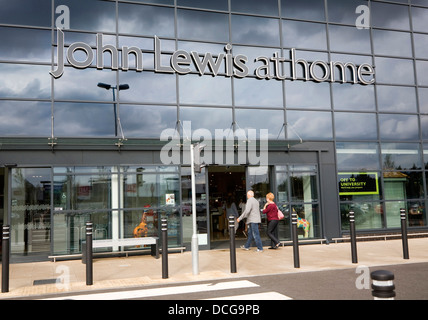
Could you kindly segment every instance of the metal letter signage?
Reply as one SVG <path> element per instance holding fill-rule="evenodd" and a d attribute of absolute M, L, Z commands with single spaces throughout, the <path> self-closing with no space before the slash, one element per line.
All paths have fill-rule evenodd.
<path fill-rule="evenodd" d="M 321 82 L 336 82 L 369 85 L 375 83 L 375 71 L 372 65 L 365 63 L 358 66 L 350 62 L 345 63 L 334 61 L 327 62 L 318 60 L 312 62 L 301 59 L 297 59 L 295 49 L 291 48 L 289 59 L 281 56 L 279 52 L 274 52 L 272 57 L 260 56 L 253 61 L 258 64 L 253 73 L 257 79 L 274 80 L 299 80 Z M 201 54 L 194 51 L 177 50 L 172 55 L 168 52 L 170 58 L 169 65 L 162 65 L 162 56 L 161 41 L 158 37 L 154 35 L 154 73 L 174 73 L 185 75 L 195 70 L 200 76 L 207 75 L 213 76 L 222 75 L 228 77 L 245 78 L 251 73 L 247 65 L 248 57 L 240 54 L 233 56 L 232 51 L 232 44 L 226 44 L 223 52 L 214 55 L 210 53 Z M 103 45 L 103 34 L 96 34 L 96 55 L 90 45 L 82 42 L 76 42 L 65 48 L 64 32 L 57 28 L 57 61 L 55 70 L 49 72 L 55 78 L 61 77 L 65 71 L 64 51 L 70 66 L 80 69 L 84 69 L 92 65 L 96 57 L 96 68 L 100 70 L 104 68 L 103 56 L 105 52 L 111 53 L 111 70 L 129 70 L 129 54 L 135 55 L 135 69 L 138 73 L 143 71 L 143 51 L 137 47 L 123 47 L 119 49 L 111 45 Z M 82 61 L 78 61 L 75 57 L 75 51 L 83 51 L 86 58 Z M 282 74 L 283 67 L 286 63 L 290 64 L 290 75 Z M 335 78 L 338 71 L 339 79 Z M 300 69 L 301 76 L 297 76 Z"/>

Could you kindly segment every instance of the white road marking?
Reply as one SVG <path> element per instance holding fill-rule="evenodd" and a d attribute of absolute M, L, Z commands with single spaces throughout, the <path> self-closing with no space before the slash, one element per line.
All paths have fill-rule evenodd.
<path fill-rule="evenodd" d="M 207 300 L 272 300 L 270 301 L 279 300 L 292 300 L 292 298 L 281 294 L 276 292 L 264 292 L 262 293 L 258 293 L 241 295 L 229 296 L 220 297 L 208 299 L 204 299 Z"/>
<path fill-rule="evenodd" d="M 134 290 L 114 292 L 88 294 L 68 296 L 46 299 L 44 300 L 112 300 L 131 299 L 179 294 L 183 294 L 201 292 L 205 292 L 221 290 L 236 289 L 244 288 L 259 287 L 259 285 L 246 280 L 236 281 L 222 282 L 215 284 L 207 283 L 209 284 L 188 285 L 184 286 L 166 287 L 151 289 Z"/>

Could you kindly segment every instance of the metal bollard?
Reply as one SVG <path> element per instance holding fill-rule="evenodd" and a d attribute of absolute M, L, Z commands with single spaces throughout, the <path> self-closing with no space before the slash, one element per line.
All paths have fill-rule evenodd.
<path fill-rule="evenodd" d="M 297 226 L 297 218 L 298 220 L 297 214 L 293 208 L 292 217 L 292 229 L 293 247 L 294 267 L 295 268 L 300 268 L 299 253 L 298 237 Z"/>
<path fill-rule="evenodd" d="M 372 286 L 372 295 L 374 298 L 374 300 L 393 300 L 396 295 L 394 289 L 395 291 L 395 286 L 393 282 L 394 278 L 394 274 L 392 272 L 385 270 L 379 270 L 371 272 Z"/>
<path fill-rule="evenodd" d="M 352 263 L 358 263 L 357 252 L 356 236 L 355 225 L 355 218 L 354 211 L 352 210 L 350 211 L 349 212 L 350 232 L 351 243 L 351 247 Z"/>
<path fill-rule="evenodd" d="M 230 245 L 230 265 L 231 273 L 237 273 L 236 259 L 236 255 L 235 236 L 235 225 L 236 221 L 234 216 L 229 216 L 229 225 Z"/>
<path fill-rule="evenodd" d="M 87 222 L 86 225 L 86 285 L 92 285 L 93 283 L 93 262 L 92 243 L 92 235 L 93 225 L 91 222 Z"/>
<path fill-rule="evenodd" d="M 403 208 L 400 209 L 401 225 L 402 239 L 403 255 L 403 259 L 409 259 L 408 239 L 407 236 L 407 225 L 406 210 Z"/>
<path fill-rule="evenodd" d="M 167 279 L 168 277 L 168 237 L 167 232 L 168 228 L 167 219 L 162 217 L 161 221 L 162 241 L 162 279 Z"/>
<path fill-rule="evenodd" d="M 2 229 L 2 293 L 10 292 L 9 291 L 9 252 L 10 230 L 10 226 L 6 225 L 4 225 Z"/>

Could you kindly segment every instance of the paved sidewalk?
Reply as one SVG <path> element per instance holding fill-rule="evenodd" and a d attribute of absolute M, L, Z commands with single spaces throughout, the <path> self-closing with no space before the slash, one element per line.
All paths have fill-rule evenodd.
<path fill-rule="evenodd" d="M 188 251 L 183 253 L 172 253 L 168 254 L 169 274 L 169 279 L 162 279 L 162 258 L 156 259 L 149 255 L 126 257 L 95 258 L 93 266 L 93 285 L 86 286 L 86 266 L 79 260 L 10 264 L 10 281 L 8 293 L 0 293 L 0 298 L 27 297 L 44 294 L 85 291 L 113 288 L 128 288 L 138 286 L 207 280 L 230 279 L 250 276 L 276 274 L 309 272 L 336 269 L 355 268 L 360 265 L 371 267 L 411 263 L 428 262 L 428 238 L 414 238 L 409 240 L 409 260 L 403 259 L 402 240 L 372 241 L 357 242 L 358 264 L 353 264 L 351 260 L 351 243 L 299 245 L 300 259 L 300 268 L 294 268 L 293 251 L 293 246 L 282 247 L 277 250 L 269 250 L 265 248 L 264 252 L 247 251 L 237 248 L 237 273 L 230 273 L 230 254 L 228 249 L 222 250 L 199 251 L 199 275 L 193 275 L 192 268 L 192 253 Z M 41 280 L 56 281 L 56 283 L 44 284 L 34 284 Z"/>

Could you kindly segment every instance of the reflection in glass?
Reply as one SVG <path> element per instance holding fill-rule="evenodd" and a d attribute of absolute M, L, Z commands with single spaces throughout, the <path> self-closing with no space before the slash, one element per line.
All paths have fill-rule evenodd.
<path fill-rule="evenodd" d="M 38 62 L 51 62 L 51 31 L 46 30 L 28 29 L 20 28 L 0 27 L 0 40 L 1 44 L 0 49 L 0 59 L 3 60 L 25 61 Z"/>
<path fill-rule="evenodd" d="M 419 148 L 419 144 L 413 143 L 415 144 L 407 143 L 409 144 L 399 143 L 385 143 L 381 144 L 382 152 L 383 170 L 413 170 L 422 168 L 420 152 Z"/>
<path fill-rule="evenodd" d="M 119 3 L 119 13 L 118 17 L 119 29 L 119 33 L 151 36 L 156 35 L 159 37 L 174 37 L 174 8 L 159 7 L 144 5 L 139 5 L 123 3 Z"/>
<path fill-rule="evenodd" d="M 362 202 L 342 202 L 340 206 L 341 216 L 341 226 L 342 230 L 349 230 L 349 217 L 348 215 L 350 210 L 353 210 L 355 214 L 355 226 L 356 230 L 374 229 L 378 229 L 383 228 L 384 224 L 383 222 L 384 212 L 383 207 L 381 202 L 367 200 Z"/>
<path fill-rule="evenodd" d="M 54 128 L 54 135 L 58 137 L 113 137 L 115 134 L 115 124 L 113 103 L 109 104 L 81 103 L 69 103 L 55 102 L 54 109 L 54 117 L 55 121 Z"/>
<path fill-rule="evenodd" d="M 317 109 L 331 109 L 330 94 L 330 90 L 329 83 L 326 82 L 322 83 L 318 83 L 310 81 L 305 82 L 301 81 L 290 81 L 286 83 L 285 91 L 286 93 L 286 109 L 292 108 Z"/>
<path fill-rule="evenodd" d="M 229 78 L 220 76 L 214 77 L 206 75 L 201 77 L 202 76 L 191 74 L 179 77 L 179 90 L 180 104 L 211 105 L 218 105 L 223 106 L 232 105 L 232 96 L 231 79 Z"/>
<path fill-rule="evenodd" d="M 21 64 L 12 64 L 0 63 L 0 72 L 1 76 L 0 81 L 0 97 L 11 98 L 21 98 L 50 99 L 51 93 L 51 81 L 49 73 L 52 67 L 48 66 L 31 65 Z"/>
<path fill-rule="evenodd" d="M 410 34 L 411 33 L 380 30 L 373 29 L 373 37 L 374 53 L 377 55 L 385 55 L 407 57 L 412 57 L 412 46 Z"/>
<path fill-rule="evenodd" d="M 422 139 L 427 140 L 428 140 L 428 116 L 426 115 L 421 115 L 420 117 L 422 133 Z"/>
<path fill-rule="evenodd" d="M 420 87 L 416 90 L 418 90 L 419 104 L 419 109 L 421 113 L 428 113 L 428 88 L 420 88 Z"/>
<path fill-rule="evenodd" d="M 428 8 L 411 7 L 412 20 L 413 30 L 416 31 L 426 32 L 426 22 L 428 19 Z"/>
<path fill-rule="evenodd" d="M 199 8 L 217 10 L 222 10 L 227 11 L 228 9 L 228 0 L 205 1 L 196 0 L 177 0 L 177 6 L 182 6 Z M 171 0 L 169 1 L 173 2 L 175 1 Z"/>
<path fill-rule="evenodd" d="M 341 142 L 336 142 L 337 165 L 338 169 L 342 171 L 349 170 L 380 170 L 378 151 L 378 143 L 367 143 Z"/>
<path fill-rule="evenodd" d="M 401 59 L 385 58 L 375 57 L 376 75 L 376 79 L 377 83 L 394 84 L 414 84 L 415 82 L 414 76 L 413 61 L 406 59 Z"/>
<path fill-rule="evenodd" d="M 262 1 L 256 0 L 231 0 L 231 8 L 232 12 L 239 12 L 255 14 L 264 15 L 278 16 L 278 0 L 266 0 Z"/>
<path fill-rule="evenodd" d="M 372 26 L 377 27 L 394 29 L 398 29 L 409 30 L 410 23 L 409 22 L 409 13 L 408 6 L 404 5 L 396 5 L 384 3 L 374 2 L 371 5 L 371 20 Z"/>
<path fill-rule="evenodd" d="M 393 86 L 385 86 L 379 85 L 376 87 L 377 93 L 378 105 L 379 111 L 394 112 L 408 112 L 417 113 L 416 96 L 415 88 L 411 87 Z"/>
<path fill-rule="evenodd" d="M 0 20 L 0 24 L 6 24 L 25 25 L 30 26 L 51 27 L 52 16 L 51 5 L 51 1 L 41 0 L 33 0 L 5 1 L 1 1 Z"/>
<path fill-rule="evenodd" d="M 314 23 L 295 21 L 289 21 L 283 20 L 283 42 L 285 47 L 290 48 L 315 49 L 326 50 L 327 46 L 326 33 L 326 28 L 325 24 L 318 23 Z"/>
<path fill-rule="evenodd" d="M 323 21 L 325 20 L 324 7 L 324 0 L 310 0 L 304 1 L 286 0 L 282 0 L 281 3 L 282 12 L 282 16 L 288 18 L 308 20 L 316 20 Z"/>
<path fill-rule="evenodd" d="M 357 7 L 361 5 L 367 6 L 367 1 L 363 0 L 345 0 L 347 1 L 339 0 L 327 0 L 328 10 L 328 18 L 330 22 L 335 22 L 339 23 L 348 24 L 355 26 L 357 16 L 355 12 Z"/>
<path fill-rule="evenodd" d="M 266 130 L 268 131 L 268 138 L 272 140 L 280 139 L 284 139 L 284 131 L 281 131 L 284 121 L 284 112 L 281 110 L 271 110 L 249 109 L 236 109 L 235 112 L 236 121 L 238 126 L 237 129 L 241 129 L 245 130 L 248 138 L 249 136 L 248 129 L 256 129 L 257 139 L 263 138 L 263 135 Z"/>
<path fill-rule="evenodd" d="M 165 103 L 176 103 L 176 79 L 175 75 L 150 72 L 142 72 L 128 71 L 128 72 L 119 72 L 119 82 L 130 86 L 129 90 L 124 91 L 120 91 L 120 101 L 124 102 Z"/>
<path fill-rule="evenodd" d="M 293 172 L 290 177 L 291 181 L 291 201 L 296 201 L 311 202 L 318 201 L 317 180 L 317 175 L 315 172 L 307 173 L 303 173 Z"/>
<path fill-rule="evenodd" d="M 51 102 L 23 101 L 14 101 L 0 100 L 0 111 L 1 115 L 0 120 L 0 136 L 6 136 L 47 137 L 51 136 Z"/>
<path fill-rule="evenodd" d="M 399 136 L 401 140 L 419 140 L 419 129 L 418 120 L 417 116 L 409 115 L 384 114 L 380 114 L 379 117 L 380 135 L 381 139 L 390 140 L 396 140 Z"/>
<path fill-rule="evenodd" d="M 229 18 L 227 14 L 214 13 L 208 12 L 178 9 L 177 12 L 177 30 L 179 38 L 187 40 L 194 40 L 215 41 L 225 43 L 229 42 Z"/>
<path fill-rule="evenodd" d="M 333 90 L 333 94 L 334 110 L 349 110 L 370 111 L 375 111 L 374 86 L 365 86 L 346 83 L 345 84 L 333 83 L 332 86 Z"/>
<path fill-rule="evenodd" d="M 274 108 L 283 108 L 283 99 L 282 82 L 274 80 L 267 81 L 265 80 L 260 80 L 253 78 L 234 79 L 235 101 L 235 105 L 238 106 L 269 107 Z"/>
<path fill-rule="evenodd" d="M 335 112 L 334 116 L 335 118 L 335 130 L 337 139 L 352 139 L 373 140 L 377 140 L 377 133 L 376 116 L 375 114 L 361 113 L 353 113 Z"/>
<path fill-rule="evenodd" d="M 300 138 L 295 134 L 297 133 L 304 140 L 321 140 L 332 139 L 332 121 L 330 112 L 306 111 L 297 111 L 287 110 L 287 135 L 289 139 L 296 139 Z"/>
<path fill-rule="evenodd" d="M 417 59 L 416 64 L 417 77 L 418 85 L 423 86 L 428 86 L 428 61 L 418 61 Z"/>
<path fill-rule="evenodd" d="M 414 33 L 413 35 L 414 39 L 415 55 L 416 58 L 419 58 L 428 59 L 428 35 L 424 34 L 420 34 Z"/>
<path fill-rule="evenodd" d="M 159 139 L 163 130 L 170 128 L 174 129 L 177 121 L 177 107 L 134 105 L 120 104 L 120 112 L 121 122 L 125 138 L 150 138 Z"/>
<path fill-rule="evenodd" d="M 330 25 L 328 26 L 329 32 L 330 47 L 332 51 L 337 51 L 359 53 L 371 53 L 370 34 L 369 29 L 357 29 L 354 25 L 354 27 Z"/>
<path fill-rule="evenodd" d="M 237 15 L 232 15 L 232 39 L 233 43 L 246 44 L 251 44 L 278 47 L 280 43 L 279 28 L 279 19 L 273 19 Z"/>
<path fill-rule="evenodd" d="M 217 108 L 195 107 L 180 107 L 180 117 L 181 123 L 184 128 L 183 137 L 190 137 L 193 131 L 200 129 L 207 129 L 210 133 L 213 138 L 215 137 L 215 130 L 217 129 L 221 130 L 227 135 L 231 127 L 232 121 L 232 109 L 226 108 Z M 186 125 L 185 121 L 191 121 Z M 205 116 L 209 113 L 209 117 Z"/>

